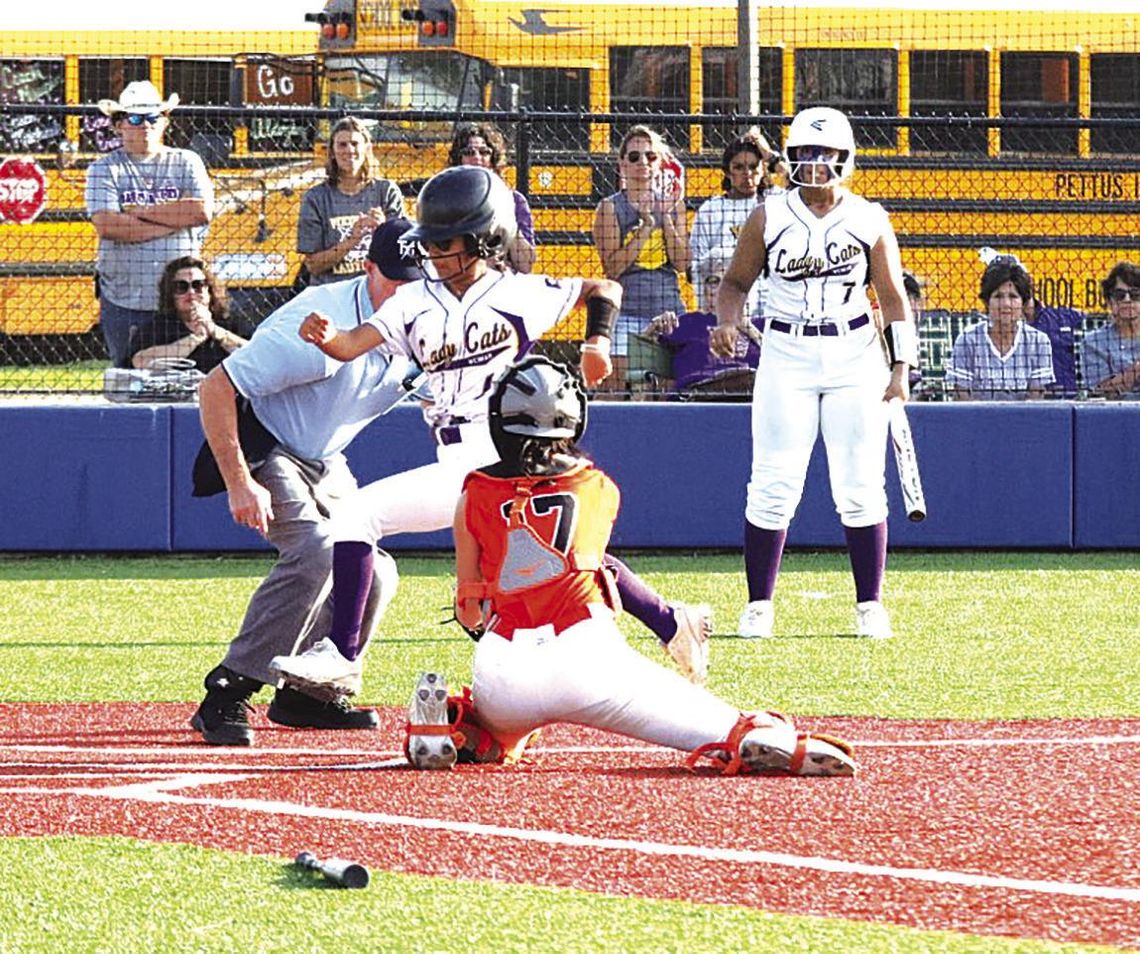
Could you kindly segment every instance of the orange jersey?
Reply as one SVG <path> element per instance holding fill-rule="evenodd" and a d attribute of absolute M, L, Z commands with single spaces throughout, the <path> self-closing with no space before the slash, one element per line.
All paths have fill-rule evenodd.
<path fill-rule="evenodd" d="M 466 525 L 480 547 L 480 573 L 487 585 L 498 632 L 507 633 L 550 623 L 586 618 L 589 604 L 612 602 L 601 578 L 602 561 L 619 508 L 620 494 L 614 481 L 587 461 L 556 476 L 497 478 L 477 470 L 466 477 Z"/>

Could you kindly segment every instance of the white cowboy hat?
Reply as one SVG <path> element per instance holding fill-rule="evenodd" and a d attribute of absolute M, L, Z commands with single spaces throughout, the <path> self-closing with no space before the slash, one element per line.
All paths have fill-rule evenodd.
<path fill-rule="evenodd" d="M 179 103 L 179 96 L 173 93 L 165 102 L 154 84 L 147 80 L 130 82 L 123 90 L 118 101 L 110 99 L 103 99 L 98 102 L 98 107 L 103 114 L 109 116 L 125 113 L 138 113 L 142 114 L 165 113 L 174 108 Z"/>

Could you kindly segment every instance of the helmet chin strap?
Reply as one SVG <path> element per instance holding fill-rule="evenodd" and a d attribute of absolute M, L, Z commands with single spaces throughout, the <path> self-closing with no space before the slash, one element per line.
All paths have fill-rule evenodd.
<path fill-rule="evenodd" d="M 450 259 L 460 259 L 464 256 L 469 256 L 470 260 L 460 270 L 458 274 L 462 274 L 472 268 L 478 260 L 478 256 L 470 256 L 466 247 L 461 247 L 458 251 L 432 256 L 428 255 L 421 250 L 416 250 L 415 257 L 418 266 L 428 282 L 437 283 L 445 282 L 453 279 L 458 276 L 454 275 L 449 279 L 441 278 L 434 269 L 429 271 L 427 265 Z"/>

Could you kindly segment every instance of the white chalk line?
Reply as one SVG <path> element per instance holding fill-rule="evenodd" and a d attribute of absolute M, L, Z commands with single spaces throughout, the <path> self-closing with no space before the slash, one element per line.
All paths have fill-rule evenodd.
<path fill-rule="evenodd" d="M 502 839 L 553 846 L 627 852 L 660 857 L 674 857 L 748 865 L 765 865 L 803 870 L 973 888 L 993 888 L 1054 896 L 1140 903 L 1140 889 L 1077 882 L 1014 878 L 940 869 L 902 867 L 758 850 L 748 850 L 614 838 L 601 838 L 542 829 L 524 829 L 478 823 L 324 807 L 274 800 L 176 795 L 173 790 L 238 781 L 256 776 L 239 774 L 225 775 L 191 773 L 153 782 L 105 788 L 39 789 L 15 789 L 13 793 L 71 794 L 80 796 L 164 804 L 192 805 L 274 815 L 347 822 L 383 827 L 398 827 Z"/>

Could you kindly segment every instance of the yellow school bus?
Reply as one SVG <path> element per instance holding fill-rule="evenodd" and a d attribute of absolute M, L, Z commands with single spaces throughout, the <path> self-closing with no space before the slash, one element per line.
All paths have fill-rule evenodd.
<path fill-rule="evenodd" d="M 535 217 L 541 271 L 599 274 L 589 235 L 596 202 L 615 188 L 615 147 L 635 115 L 663 131 L 686 167 L 689 213 L 721 187 L 720 151 L 739 129 L 741 37 L 754 56 L 754 111 L 771 142 L 780 143 L 787 117 L 807 105 L 834 105 L 853 117 L 859 149 L 853 189 L 888 206 L 907 266 L 927 281 L 927 306 L 963 312 L 976 306 L 980 246 L 1016 253 L 1033 273 L 1043 302 L 1101 311 L 1097 282 L 1118 259 L 1140 257 L 1140 125 L 1133 120 L 1140 95 L 1140 13 L 1121 13 L 1110 3 L 1040 0 L 1032 11 L 1005 1 L 948 10 L 942 0 L 868 7 L 819 1 L 756 3 L 754 18 L 743 17 L 737 0 L 562 0 L 533 6 L 518 0 L 328 0 L 316 0 L 308 22 L 283 33 L 6 34 L 0 38 L 0 100 L 89 105 L 143 76 L 192 105 L 259 107 L 261 114 L 208 119 L 177 109 L 168 141 L 200 150 L 212 170 L 221 208 L 205 248 L 231 287 L 287 295 L 301 262 L 293 247 L 300 192 L 320 181 L 327 122 L 274 110 L 283 105 L 378 111 L 373 132 L 385 173 L 413 194 L 417 184 L 443 167 L 455 116 L 493 112 L 516 151 L 506 176 L 528 195 Z M 0 224 L 0 334 L 84 330 L 95 318 L 89 286 L 96 238 L 82 211 L 85 165 L 103 149 L 98 116 L 40 117 L 40 126 L 0 150 L 36 156 L 49 171 L 49 208 L 32 227 Z"/>
<path fill-rule="evenodd" d="M 215 187 L 218 209 L 204 252 L 236 286 L 271 287 L 287 285 L 300 261 L 295 254 L 296 190 L 320 179 L 314 167 L 312 122 L 273 118 L 271 107 L 314 104 L 317 29 L 302 22 L 295 31 L 264 32 L 107 30 L 97 31 L 12 31 L 0 37 L 0 156 L 32 157 L 46 177 L 46 207 L 31 225 L 0 221 L 0 335 L 82 334 L 98 321 L 93 285 L 96 236 L 85 212 L 84 193 L 87 165 L 119 143 L 109 119 L 93 111 L 4 112 L 7 106 L 94 106 L 100 98 L 113 98 L 131 81 L 148 78 L 166 95 L 177 92 L 181 100 L 166 138 L 167 144 L 192 148 L 206 158 Z M 193 107 L 217 107 L 237 104 L 268 107 L 264 118 L 221 117 L 195 112 Z"/>

